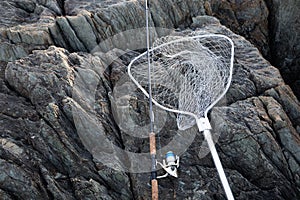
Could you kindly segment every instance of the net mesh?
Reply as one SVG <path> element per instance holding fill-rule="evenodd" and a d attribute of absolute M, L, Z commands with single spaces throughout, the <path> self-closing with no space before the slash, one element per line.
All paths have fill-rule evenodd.
<path fill-rule="evenodd" d="M 232 45 L 227 38 L 216 35 L 204 36 L 185 37 L 181 36 L 168 36 L 160 38 L 154 42 L 153 47 L 150 52 L 151 58 L 151 83 L 152 99 L 161 105 L 167 108 L 182 111 L 193 113 L 199 118 L 204 116 L 207 110 L 225 91 L 231 79 L 231 51 Z M 147 54 L 143 54 L 131 64 L 130 71 L 132 76 L 142 88 L 148 91 L 148 65 Z M 177 124 L 179 129 L 184 130 L 191 127 L 195 124 L 195 120 L 192 116 L 181 114 L 177 114 Z"/>

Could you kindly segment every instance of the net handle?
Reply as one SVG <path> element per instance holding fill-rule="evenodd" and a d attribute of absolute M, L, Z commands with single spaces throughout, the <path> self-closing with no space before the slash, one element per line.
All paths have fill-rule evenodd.
<path fill-rule="evenodd" d="M 207 107 L 204 113 L 204 118 L 207 119 L 207 116 L 210 109 L 225 95 L 228 90 L 231 83 L 233 70 L 234 52 L 234 44 L 232 40 L 228 37 L 224 35 L 218 34 L 203 34 L 205 35 L 201 35 L 186 37 L 171 41 L 160 45 L 151 49 L 150 52 L 170 44 L 178 42 L 187 41 L 187 40 L 200 38 L 207 37 L 219 37 L 224 38 L 230 42 L 231 46 L 230 69 L 230 72 L 228 81 L 224 91 L 223 92 L 215 101 L 211 103 L 211 105 Z M 134 62 L 143 56 L 144 56 L 149 52 L 147 51 L 146 51 L 133 59 L 128 66 L 128 74 L 131 79 L 135 84 L 144 94 L 147 98 L 149 98 L 149 94 L 148 93 L 138 82 L 132 75 L 131 72 L 131 67 Z M 193 117 L 196 119 L 199 117 L 195 114 L 190 112 L 177 110 L 175 109 L 168 108 L 160 104 L 154 99 L 152 97 L 152 102 L 157 106 L 164 110 L 171 112 L 188 115 Z"/>
<path fill-rule="evenodd" d="M 234 200 L 234 198 L 232 192 L 225 174 L 224 170 L 217 152 L 215 147 L 214 142 L 212 138 L 211 131 L 209 130 L 204 130 L 203 134 L 208 144 L 212 157 L 218 173 L 223 187 L 225 191 L 226 196 L 228 200 Z"/>

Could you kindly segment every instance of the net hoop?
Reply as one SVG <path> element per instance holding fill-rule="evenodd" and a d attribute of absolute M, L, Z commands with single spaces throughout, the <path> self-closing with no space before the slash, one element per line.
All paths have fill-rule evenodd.
<path fill-rule="evenodd" d="M 178 42 L 182 42 L 187 41 L 193 39 L 208 37 L 218 37 L 226 39 L 231 45 L 230 65 L 229 70 L 230 70 L 227 84 L 226 85 L 224 90 L 219 97 L 215 100 L 205 109 L 203 118 L 204 118 L 206 122 L 208 119 L 207 114 L 208 116 L 208 112 L 212 109 L 214 105 L 222 99 L 228 90 L 230 86 L 232 78 L 233 69 L 234 53 L 234 44 L 232 40 L 228 37 L 224 35 L 218 34 L 205 34 L 203 35 L 189 36 L 178 39 L 168 42 L 162 44 L 151 49 L 149 52 L 151 52 L 165 46 Z M 148 93 L 138 82 L 133 76 L 131 72 L 131 66 L 140 58 L 146 55 L 148 52 L 146 51 L 133 59 L 129 64 L 128 67 L 128 74 L 131 79 L 134 83 L 143 93 L 147 98 L 149 98 L 149 94 Z M 166 107 L 157 102 L 156 100 L 152 98 L 152 102 L 157 106 L 162 109 L 171 112 L 187 115 L 194 117 L 196 121 L 199 121 L 200 118 L 195 114 L 191 112 L 186 111 L 182 111 Z"/>

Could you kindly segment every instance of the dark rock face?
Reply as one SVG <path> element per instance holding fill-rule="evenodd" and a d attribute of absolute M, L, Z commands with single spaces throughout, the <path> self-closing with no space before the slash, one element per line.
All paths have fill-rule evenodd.
<path fill-rule="evenodd" d="M 300 29 L 299 19 L 300 15 L 300 3 L 296 0 L 274 0 L 234 1 L 217 1 L 211 0 L 209 5 L 211 12 L 206 12 L 209 14 L 215 16 L 220 19 L 221 23 L 225 25 L 235 32 L 243 36 L 253 43 L 270 62 L 279 69 L 286 83 L 291 86 L 292 89 L 298 98 L 300 97 L 300 83 L 299 78 L 300 74 L 299 61 L 299 57 L 300 53 L 299 46 L 300 39 L 299 35 Z"/>
<path fill-rule="evenodd" d="M 211 0 L 211 14 L 216 17 L 220 19 L 221 23 L 228 27 L 236 33 L 241 35 L 245 37 L 258 48 L 261 52 L 266 58 L 270 58 L 269 37 L 269 32 L 268 21 L 269 11 L 267 6 L 264 0 L 242 1 L 225 1 Z"/>
<path fill-rule="evenodd" d="M 131 85 L 121 84 L 126 75 L 126 68 L 131 59 L 139 54 L 128 50 L 140 50 L 143 39 L 124 32 L 129 29 L 144 27 L 144 10 L 143 3 L 138 1 L 28 1 L 1 2 L 5 13 L 12 15 L 11 19 L 1 16 L 5 21 L 1 24 L 0 73 L 0 198 L 5 199 L 150 199 L 149 173 L 131 173 L 117 169 L 126 167 L 133 169 L 134 165 L 128 152 L 144 154 L 147 159 L 138 161 L 144 166 L 148 166 L 148 139 L 129 134 L 132 129 L 141 134 L 146 134 L 149 121 L 147 117 L 147 99 L 137 92 L 133 94 L 124 92 Z M 219 16 L 229 16 L 219 10 L 232 4 L 226 3 L 217 5 L 217 2 L 187 0 L 185 1 L 153 1 L 151 8 L 153 25 L 212 33 L 222 33 L 232 38 L 236 47 L 235 51 L 234 74 L 232 84 L 226 96 L 227 105 L 215 107 L 210 114 L 217 142 L 217 148 L 236 199 L 278 199 L 295 200 L 300 198 L 300 104 L 289 86 L 285 84 L 278 70 L 262 57 L 259 51 L 250 42 L 221 25 L 216 18 L 202 15 L 214 12 Z M 175 114 L 158 111 L 156 122 L 164 121 L 160 134 L 160 147 L 169 146 L 177 141 L 187 148 L 181 154 L 180 175 L 178 179 L 165 178 L 159 181 L 160 199 L 225 199 L 225 195 L 215 168 L 202 136 L 194 127 L 185 131 L 177 131 Z M 251 41 L 260 38 L 262 43 L 267 43 L 265 32 L 265 13 L 266 5 L 260 0 L 252 3 L 239 3 L 245 8 L 239 11 L 239 20 L 249 16 L 244 16 L 248 6 L 258 12 L 253 31 L 257 30 L 258 38 L 249 36 Z M 251 24 L 245 19 L 245 23 L 238 22 L 228 27 L 239 29 L 241 35 Z M 107 150 L 111 145 L 122 150 L 109 152 L 108 157 L 102 157 L 101 151 Z M 155 29 L 155 36 L 165 34 L 159 29 Z M 173 145 L 171 150 L 178 151 L 180 145 Z M 254 3 L 260 3 L 261 8 L 254 8 Z M 21 25 L 18 16 L 25 16 Z M 130 132 L 121 128 L 125 124 Z M 110 161 L 114 166 L 107 165 Z"/>
<path fill-rule="evenodd" d="M 300 2 L 296 0 L 280 1 L 282 0 L 266 0 L 270 11 L 270 21 L 273 23 L 270 23 L 270 43 L 272 59 L 272 63 L 277 66 L 280 70 L 283 77 L 286 83 L 290 85 L 298 98 L 300 98 L 300 66 L 300 45 L 299 47 L 300 39 L 299 33 L 300 31 L 300 25 L 299 21 L 300 15 Z"/>

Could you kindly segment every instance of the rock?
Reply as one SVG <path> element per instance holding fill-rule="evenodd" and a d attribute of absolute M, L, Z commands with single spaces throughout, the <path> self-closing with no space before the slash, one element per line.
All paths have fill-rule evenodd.
<path fill-rule="evenodd" d="M 49 36 L 47 29 L 47 24 L 39 24 L 38 28 L 31 25 L 29 26 L 16 26 L 8 29 L 6 33 L 7 35 L 8 40 L 12 43 L 16 43 L 28 45 L 43 46 L 47 46 L 51 44 L 52 42 L 51 38 Z"/>
<path fill-rule="evenodd" d="M 13 61 L 20 58 L 24 57 L 28 55 L 28 53 L 26 49 L 20 45 L 13 45 L 6 42 L 4 42 L 0 44 L 0 57 L 1 61 L 7 61 L 5 62 L 12 61 Z"/>
<path fill-rule="evenodd" d="M 300 10 L 300 5 L 299 1 L 293 0 L 286 1 L 278 0 L 266 0 L 270 11 L 270 21 L 273 23 L 270 23 L 270 43 L 272 58 L 272 63 L 279 68 L 286 83 L 290 85 L 298 98 L 298 100 L 300 96 L 299 83 L 300 83 L 299 78 L 300 72 L 299 67 L 299 63 L 300 48 L 299 44 L 300 38 L 299 34 L 300 28 L 299 19 L 298 21 Z"/>
<path fill-rule="evenodd" d="M 294 141 L 299 140 L 299 135 L 295 134 L 295 130 L 285 114 L 284 119 L 290 124 L 285 126 L 285 132 L 278 127 L 273 128 L 274 124 L 274 120 L 277 115 L 273 111 L 284 113 L 276 101 L 272 98 L 263 96 L 258 98 L 252 98 L 232 104 L 229 108 L 217 108 L 212 114 L 215 118 L 217 122 L 223 122 L 216 125 L 216 129 L 221 130 L 219 142 L 220 147 L 226 156 L 231 157 L 228 161 L 230 163 L 230 168 L 236 168 L 246 179 L 250 180 L 252 184 L 264 190 L 273 190 L 272 197 L 268 196 L 263 198 L 278 199 L 296 199 L 297 195 L 297 190 L 293 184 L 285 184 L 294 179 L 294 176 L 300 172 L 290 172 L 290 167 L 286 168 L 288 166 L 288 160 L 282 150 L 286 144 L 278 143 L 281 134 L 288 138 L 291 133 L 296 137 Z M 224 123 L 226 128 L 217 127 Z M 247 166 L 243 163 L 252 163 Z M 264 106 L 266 106 L 266 110 L 263 110 Z"/>
<path fill-rule="evenodd" d="M 25 1 L 15 0 L 10 3 L 3 1 L 1 5 L 3 11 L 1 16 L 3 28 L 0 29 L 0 39 L 1 43 L 0 52 L 0 59 L 4 61 L 10 61 L 23 57 L 35 49 L 45 49 L 54 44 L 67 49 L 72 52 L 79 51 L 92 52 L 97 44 L 117 33 L 130 29 L 134 29 L 145 27 L 145 19 L 143 2 L 133 1 L 105 1 L 87 0 L 81 1 L 27 0 Z M 297 21 L 298 5 L 293 1 L 270 1 L 256 0 L 251 2 L 219 1 L 195 1 L 191 0 L 185 1 L 162 1 L 158 0 L 153 2 L 150 8 L 151 13 L 150 26 L 172 28 L 174 27 L 183 29 L 190 26 L 193 22 L 193 18 L 205 14 L 218 17 L 222 23 L 238 34 L 242 35 L 259 48 L 262 54 L 275 66 L 280 69 L 284 79 L 292 88 L 296 95 L 299 96 L 298 85 L 299 85 L 297 63 L 298 52 L 297 47 Z M 291 25 L 296 30 L 292 31 L 287 31 L 286 24 Z M 278 38 L 284 37 L 285 35 L 287 39 L 278 41 Z M 65 18 L 59 18 L 66 15 L 72 15 Z M 279 13 L 290 13 L 285 15 Z M 285 55 L 280 52 L 287 52 Z M 55 20 L 58 15 L 59 19 Z M 289 23 L 285 23 L 288 19 Z M 158 31 L 158 35 L 162 34 Z M 32 25 L 35 23 L 39 25 Z M 279 48 L 280 45 L 283 49 Z"/>
<path fill-rule="evenodd" d="M 208 9 L 207 14 L 215 16 L 220 19 L 221 23 L 225 25 L 235 32 L 245 37 L 257 47 L 258 47 L 263 55 L 275 66 L 279 69 L 286 83 L 291 86 L 298 99 L 300 95 L 299 67 L 297 67 L 299 64 L 299 20 L 298 22 L 300 6 L 299 2 L 295 0 L 284 1 L 280 0 L 270 0 L 240 1 L 217 1 L 211 0 L 207 5 Z"/>
<path fill-rule="evenodd" d="M 18 25 L 27 21 L 31 21 L 33 20 L 29 18 L 33 13 L 36 5 L 33 1 L 27 0 L 29 1 L 24 1 L 23 3 L 20 1 L 15 1 L 9 2 L 5 1 L 1 1 L 1 27 L 10 27 L 16 25 Z"/>
<path fill-rule="evenodd" d="M 126 31 L 126 30 L 139 31 L 138 29 L 145 27 L 145 18 L 144 7 L 142 3 L 138 1 L 112 1 L 104 4 L 100 2 L 86 1 L 65 1 L 66 14 L 75 15 L 74 17 L 60 18 L 57 20 L 56 25 L 50 28 L 51 36 L 56 44 L 71 51 L 85 51 L 89 52 L 96 48 L 99 43 L 113 35 Z M 152 3 L 150 10 L 151 13 L 150 26 L 165 28 L 181 27 L 183 28 L 189 26 L 191 23 L 190 17 L 194 17 L 204 14 L 203 1 L 181 1 L 177 2 L 169 1 L 161 1 L 159 0 Z M 172 11 L 168 8 L 172 7 Z M 58 30 L 65 30 L 61 32 Z M 159 35 L 163 33 L 158 32 Z M 88 23 L 82 23 L 83 21 Z"/>
<path fill-rule="evenodd" d="M 1 114 L 1 122 L 5 128 L 5 124 L 11 124 L 2 131 L 2 137 L 14 138 L 20 140 L 20 145 L 27 141 L 26 149 L 20 148 L 13 143 L 2 139 L 1 145 L 2 155 L 6 156 L 10 155 L 10 159 L 17 163 L 8 164 L 2 164 L 9 170 L 18 170 L 19 163 L 31 161 L 22 167 L 23 176 L 33 177 L 28 170 L 33 169 L 35 173 L 33 181 L 36 185 L 30 184 L 31 186 L 27 188 L 19 189 L 17 185 L 21 186 L 24 180 L 15 179 L 7 182 L 5 187 L 5 191 L 12 191 L 24 196 L 27 192 L 19 193 L 22 190 L 28 191 L 28 199 L 48 199 L 52 197 L 56 198 L 73 199 L 82 197 L 83 193 L 96 199 L 108 188 L 119 188 L 120 180 L 116 182 L 113 170 L 106 170 L 104 166 L 100 165 L 98 171 L 94 166 L 93 162 L 81 145 L 78 135 L 74 135 L 74 131 L 72 123 L 63 112 L 68 111 L 66 98 L 71 94 L 68 88 L 73 82 L 73 72 L 72 64 L 68 63 L 68 57 L 70 54 L 65 50 L 51 47 L 46 51 L 35 51 L 31 56 L 18 61 L 8 66 L 5 77 L 8 82 L 14 82 L 14 87 L 19 94 L 27 98 L 19 98 L 14 95 L 3 95 L 1 103 L 1 108 L 6 108 Z M 122 193 L 116 192 L 116 194 L 107 194 L 107 200 L 111 196 L 115 198 L 122 196 L 126 196 L 130 200 L 130 191 L 127 184 Z M 82 185 L 91 180 L 90 188 L 84 193 Z M 19 71 L 17 66 L 25 64 L 28 70 L 23 70 Z M 19 76 L 18 73 L 23 73 L 22 78 L 14 81 L 12 77 Z M 75 196 L 67 190 L 71 187 L 76 188 L 74 192 Z M 43 187 L 39 182 L 41 178 L 46 181 Z M 4 172 L 2 181 L 8 181 Z M 24 81 L 29 83 L 23 86 L 19 85 Z M 4 102 L 16 102 L 13 106 Z M 106 180 L 104 187 L 100 177 Z M 126 179 L 127 174 L 122 174 L 121 178 Z M 47 192 L 50 196 L 42 194 L 42 191 Z M 56 87 L 57 91 L 51 91 Z M 37 107 L 33 108 L 31 103 Z M 79 169 L 83 169 L 82 174 Z M 107 180 L 111 177 L 111 182 Z M 48 143 L 51 147 L 47 148 Z M 48 73 L 48 77 L 44 76 Z"/>
<path fill-rule="evenodd" d="M 282 85 L 275 88 L 270 89 L 265 92 L 268 96 L 271 96 L 282 105 L 283 108 L 291 120 L 292 124 L 296 127 L 299 127 L 300 121 L 300 115 L 298 107 L 299 107 L 299 102 L 296 97 L 293 93 L 290 87 L 286 85 Z"/>
<path fill-rule="evenodd" d="M 215 17 L 203 15 L 204 16 L 201 16 L 193 17 L 192 20 L 191 28 L 195 29 L 196 28 L 202 27 L 202 28 L 209 24 L 210 25 L 214 24 L 219 25 L 220 25 L 220 21 L 215 18 Z"/>
<path fill-rule="evenodd" d="M 269 11 L 265 1 L 264 0 L 244 1 L 223 1 L 210 0 L 210 6 L 212 11 L 212 15 L 220 19 L 221 23 L 229 28 L 236 33 L 241 35 L 245 37 L 252 43 L 259 48 L 261 53 L 267 58 L 270 58 L 269 35 L 268 25 L 272 23 L 268 21 Z"/>
<path fill-rule="evenodd" d="M 4 61 L 0 62 L 0 169 L 0 196 L 7 199 L 149 199 L 151 194 L 148 131 L 148 102 L 128 78 L 126 69 L 129 62 L 146 47 L 142 39 L 144 35 L 137 32 L 122 33 L 128 29 L 136 29 L 144 26 L 144 7 L 140 1 L 49 1 L 20 1 L 8 5 L 34 14 L 39 20 L 27 18 L 20 26 L 14 17 L 1 31 L 2 51 L 1 55 Z M 157 1 L 151 8 L 151 24 L 182 29 L 173 34 L 189 34 L 198 31 L 202 33 L 222 33 L 233 39 L 235 46 L 234 74 L 232 84 L 226 96 L 226 104 L 215 107 L 210 114 L 216 146 L 233 192 L 236 199 L 298 199 L 300 195 L 300 157 L 299 153 L 300 143 L 300 105 L 289 86 L 285 84 L 278 70 L 262 57 L 259 51 L 250 42 L 221 25 L 215 17 L 200 15 L 216 12 L 214 5 L 203 1 L 186 0 L 188 1 Z M 167 151 L 171 150 L 180 155 L 179 179 L 168 178 L 159 180 L 160 199 L 225 199 L 224 192 L 206 143 L 195 127 L 183 131 L 177 130 L 175 113 L 168 113 L 155 108 L 155 132 L 159 134 L 157 138 L 158 157 L 160 161 Z M 262 19 L 254 18 L 258 26 L 263 29 L 265 17 L 264 13 L 265 5 L 260 1 L 243 4 L 245 10 L 239 11 L 239 19 L 244 19 L 247 6 L 254 9 Z M 153 38 L 167 33 L 157 27 L 153 34 Z M 256 2 L 261 2 L 262 8 L 253 8 Z M 245 24 L 241 30 L 251 24 Z M 160 168 L 159 175 L 164 173 Z"/>
<path fill-rule="evenodd" d="M 54 21 L 54 16 L 62 13 L 56 1 L 50 0 L 49 1 L 27 0 L 25 1 L 15 0 L 10 2 L 6 1 L 1 1 L 0 6 L 1 7 L 0 18 L 2 19 L 0 23 L 0 39 L 1 43 L 0 48 L 0 61 L 12 61 L 24 57 L 29 54 L 32 50 L 37 49 L 44 49 L 53 44 L 53 42 L 48 32 L 48 28 Z"/>
<path fill-rule="evenodd" d="M 92 179 L 88 180 L 88 181 L 84 179 L 72 179 L 72 182 L 74 182 L 74 186 L 76 189 L 76 194 L 75 194 L 77 199 L 83 199 L 87 198 L 91 199 L 112 200 L 112 197 L 108 195 L 108 193 L 107 188 L 101 185 L 96 181 L 95 181 Z"/>

